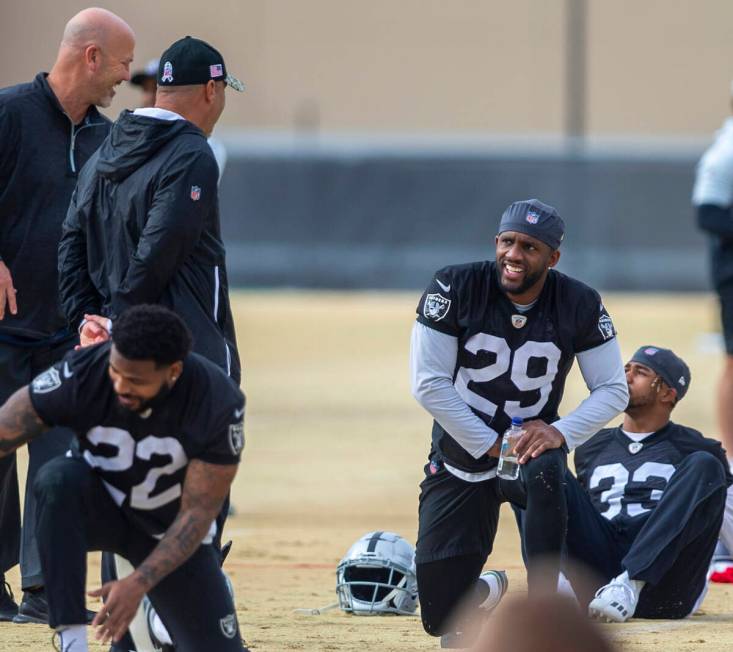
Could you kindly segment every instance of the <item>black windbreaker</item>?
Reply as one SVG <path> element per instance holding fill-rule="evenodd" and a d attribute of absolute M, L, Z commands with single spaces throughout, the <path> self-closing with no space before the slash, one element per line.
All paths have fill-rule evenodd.
<path fill-rule="evenodd" d="M 110 122 L 92 106 L 79 124 L 75 125 L 64 111 L 47 82 L 46 73 L 39 73 L 33 81 L 0 90 L 0 254 L 11 273 L 17 293 L 18 315 L 13 315 L 6 309 L 4 320 L 0 321 L 0 341 L 23 346 L 66 339 L 77 334 L 67 329 L 57 294 L 57 252 L 62 226 L 77 179 L 77 173 L 109 133 Z"/>
<path fill-rule="evenodd" d="M 194 335 L 194 350 L 222 367 L 239 383 L 240 371 L 234 327 L 228 295 L 224 245 L 221 241 L 217 193 L 218 166 L 203 132 L 187 120 L 164 120 L 123 112 L 114 124 L 107 139 L 83 169 L 70 204 L 59 249 L 59 287 L 63 309 L 70 324 L 77 328 L 85 313 L 100 314 L 113 318 L 131 304 L 160 303 L 179 313 Z"/>

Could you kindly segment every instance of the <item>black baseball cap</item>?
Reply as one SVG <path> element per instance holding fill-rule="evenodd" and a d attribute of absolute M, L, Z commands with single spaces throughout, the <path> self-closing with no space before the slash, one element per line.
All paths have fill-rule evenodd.
<path fill-rule="evenodd" d="M 158 66 L 157 77 L 157 83 L 159 87 L 204 84 L 211 80 L 223 81 L 232 88 L 240 92 L 244 90 L 244 86 L 242 82 L 228 73 L 222 56 L 216 49 L 204 41 L 190 36 L 187 36 L 173 43 L 161 56 Z"/>
<path fill-rule="evenodd" d="M 686 363 L 669 349 L 648 345 L 639 348 L 632 357 L 631 361 L 647 366 L 660 376 L 668 386 L 676 390 L 678 400 L 684 397 L 689 387 L 691 379 L 690 370 Z"/>
<path fill-rule="evenodd" d="M 499 227 L 498 234 L 508 231 L 520 232 L 535 238 L 550 246 L 553 250 L 558 249 L 563 239 L 565 227 L 564 222 L 555 208 L 536 199 L 513 202 L 503 213 Z"/>

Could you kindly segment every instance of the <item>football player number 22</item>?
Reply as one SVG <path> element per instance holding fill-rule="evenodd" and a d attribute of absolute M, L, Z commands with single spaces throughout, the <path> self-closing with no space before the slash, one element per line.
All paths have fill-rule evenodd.
<path fill-rule="evenodd" d="M 132 488 L 130 495 L 130 506 L 137 509 L 148 510 L 156 509 L 178 498 L 181 494 L 181 484 L 178 483 L 154 495 L 156 484 L 161 476 L 173 474 L 187 464 L 187 457 L 179 441 L 172 437 L 160 437 L 148 436 L 136 443 L 130 433 L 123 429 L 97 426 L 88 432 L 87 439 L 94 445 L 102 444 L 117 448 L 117 454 L 111 457 L 94 455 L 89 451 L 84 451 L 84 457 L 91 466 L 109 471 L 124 471 L 131 468 L 135 457 L 144 460 L 150 460 L 153 455 L 168 456 L 171 461 L 167 464 L 149 469 L 144 480 Z M 117 503 L 122 504 L 125 494 L 107 484 Z"/>
<path fill-rule="evenodd" d="M 511 369 L 511 380 L 518 390 L 524 392 L 540 390 L 538 400 L 530 405 L 520 406 L 520 401 L 506 401 L 503 407 L 504 412 L 511 417 L 531 418 L 538 415 L 547 402 L 552 389 L 552 383 L 557 373 L 561 350 L 552 342 L 527 341 L 513 353 L 504 339 L 490 334 L 479 333 L 466 340 L 465 349 L 475 355 L 482 351 L 494 353 L 497 357 L 492 364 L 478 369 L 462 367 L 458 371 L 455 381 L 455 388 L 464 401 L 472 407 L 489 416 L 494 416 L 498 405 L 471 390 L 468 385 L 470 381 L 477 383 L 486 383 L 502 375 Z M 546 359 L 546 372 L 540 376 L 528 377 L 529 362 L 531 358 Z"/>

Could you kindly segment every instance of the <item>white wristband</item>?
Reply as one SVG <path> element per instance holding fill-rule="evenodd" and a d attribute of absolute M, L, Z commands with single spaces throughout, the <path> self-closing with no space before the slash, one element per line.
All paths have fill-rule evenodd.
<path fill-rule="evenodd" d="M 108 333 L 108 334 L 112 335 L 112 321 L 109 317 L 106 320 L 106 325 L 102 325 Z M 89 320 L 85 318 L 80 322 L 78 329 L 78 333 L 80 334 L 84 326 Z"/>

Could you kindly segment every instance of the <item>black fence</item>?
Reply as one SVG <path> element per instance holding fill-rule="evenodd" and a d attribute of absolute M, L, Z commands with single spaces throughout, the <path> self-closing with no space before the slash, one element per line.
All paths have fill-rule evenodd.
<path fill-rule="evenodd" d="M 690 200 L 695 164 L 702 148 L 671 152 L 605 151 L 512 151 L 512 147 L 441 151 L 375 148 L 297 147 L 276 149 L 233 146 L 221 185 L 222 221 L 232 285 L 252 287 L 365 288 L 424 288 L 434 270 L 445 265 L 493 257 L 495 231 L 502 211 L 513 200 L 536 197 L 557 207 L 568 226 L 559 269 L 601 289 L 689 291 L 709 288 L 706 239 L 696 230 Z"/>

